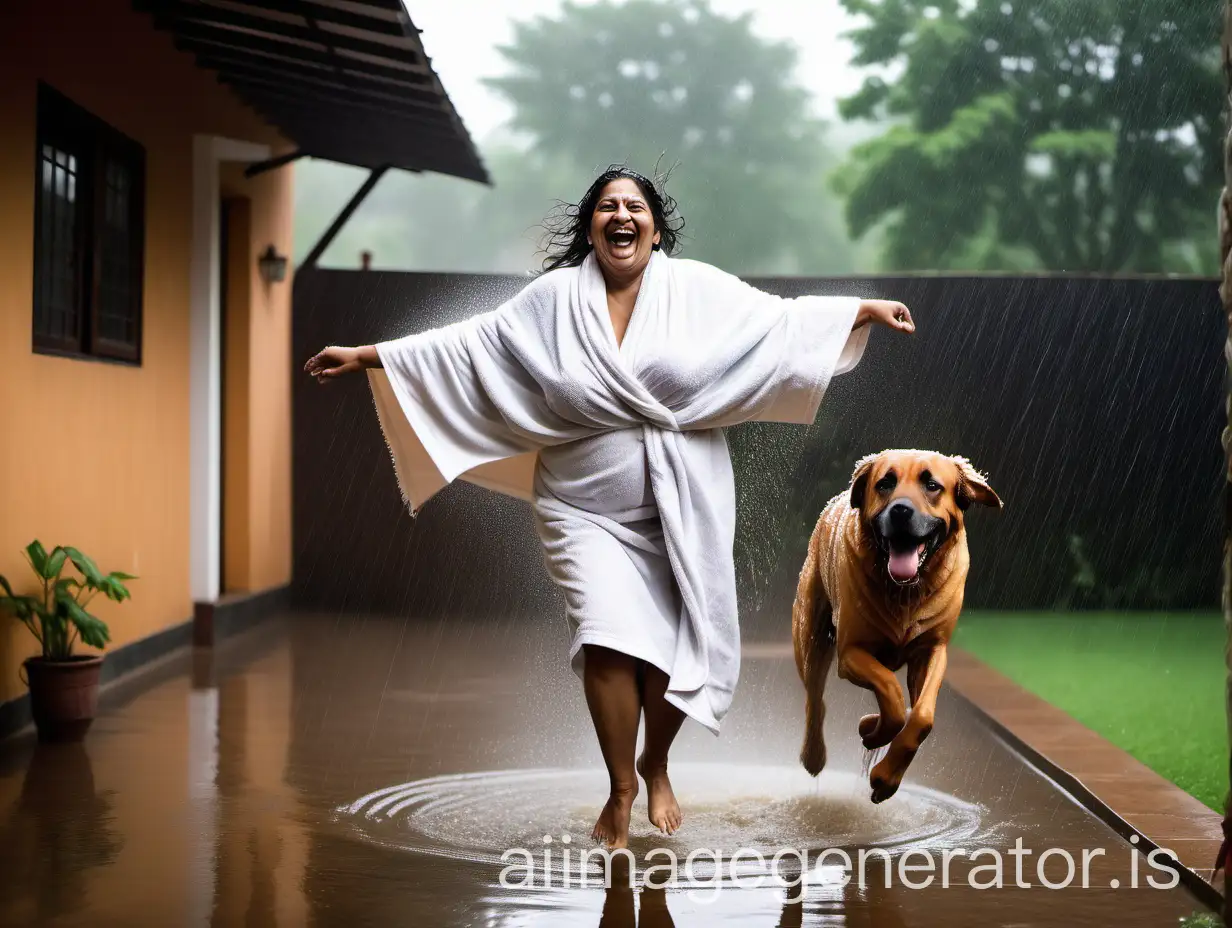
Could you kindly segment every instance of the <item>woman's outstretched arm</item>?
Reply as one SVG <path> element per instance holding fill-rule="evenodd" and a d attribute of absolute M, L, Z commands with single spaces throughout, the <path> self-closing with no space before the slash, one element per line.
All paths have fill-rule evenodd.
<path fill-rule="evenodd" d="M 909 309 L 901 302 L 884 300 L 862 300 L 853 331 L 859 329 L 871 322 L 875 322 L 900 331 L 912 333 L 916 330 Z"/>
<path fill-rule="evenodd" d="M 305 371 L 316 378 L 321 383 L 325 383 L 332 379 L 341 375 L 383 366 L 375 346 L 370 345 L 357 347 L 329 346 L 310 358 L 304 367 Z"/>

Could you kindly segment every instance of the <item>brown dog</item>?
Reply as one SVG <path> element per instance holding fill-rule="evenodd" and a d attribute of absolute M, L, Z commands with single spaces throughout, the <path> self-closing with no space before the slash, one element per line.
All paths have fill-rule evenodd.
<path fill-rule="evenodd" d="M 974 503 L 1001 508 L 997 494 L 966 459 L 927 451 L 892 450 L 860 459 L 848 491 L 833 498 L 825 507 L 812 534 L 793 606 L 793 641 L 797 667 L 806 690 L 806 728 L 800 760 L 814 777 L 825 766 L 826 752 L 823 735 L 825 682 L 837 650 L 838 676 L 875 693 L 880 712 L 861 718 L 858 729 L 867 750 L 890 744 L 888 753 L 871 771 L 872 802 L 879 803 L 895 794 L 912 759 L 932 729 L 936 701 L 946 666 L 947 647 L 961 610 L 969 562 L 963 514 Z M 907 665 L 911 707 L 910 718 L 895 671 Z"/>

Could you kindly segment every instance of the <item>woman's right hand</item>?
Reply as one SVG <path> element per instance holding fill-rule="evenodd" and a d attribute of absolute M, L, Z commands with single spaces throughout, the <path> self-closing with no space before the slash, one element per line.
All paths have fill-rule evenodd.
<path fill-rule="evenodd" d="M 336 377 L 362 370 L 367 366 L 363 357 L 365 349 L 355 347 L 329 346 L 310 358 L 304 367 L 305 371 L 316 378 L 319 383 L 325 383 Z"/>

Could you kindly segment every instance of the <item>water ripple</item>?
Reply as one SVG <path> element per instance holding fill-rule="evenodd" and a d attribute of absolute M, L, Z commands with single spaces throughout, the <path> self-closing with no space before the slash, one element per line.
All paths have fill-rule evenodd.
<path fill-rule="evenodd" d="M 717 861 L 728 861 L 737 850 L 754 850 L 767 858 L 784 849 L 815 854 L 826 848 L 882 848 L 896 856 L 909 850 L 968 846 L 982 836 L 983 808 L 931 789 L 907 784 L 889 801 L 878 806 L 869 802 L 867 780 L 850 772 L 827 772 L 815 780 L 797 767 L 699 764 L 679 764 L 672 767 L 673 784 L 685 810 L 685 825 L 673 838 L 658 834 L 647 821 L 644 791 L 634 806 L 630 848 L 638 861 L 657 848 L 669 850 L 682 859 L 702 848 Z M 335 819 L 360 839 L 385 847 L 500 866 L 504 852 L 519 847 L 530 851 L 539 863 L 548 849 L 550 869 L 573 869 L 590 846 L 589 832 L 607 791 L 603 770 L 529 769 L 470 773 L 429 778 L 377 790 L 335 810 Z M 567 848 L 574 854 L 566 865 L 562 851 Z"/>

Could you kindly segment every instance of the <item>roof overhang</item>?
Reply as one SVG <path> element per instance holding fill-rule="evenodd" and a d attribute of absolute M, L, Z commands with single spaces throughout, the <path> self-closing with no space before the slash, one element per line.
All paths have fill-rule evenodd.
<path fill-rule="evenodd" d="M 195 56 L 198 66 L 216 72 L 218 78 L 308 156 L 372 169 L 390 167 L 413 171 L 429 171 L 490 183 L 490 178 L 469 135 L 432 68 L 401 0 L 133 0 L 133 7 L 152 16 L 155 26 L 173 34 L 176 47 Z"/>

